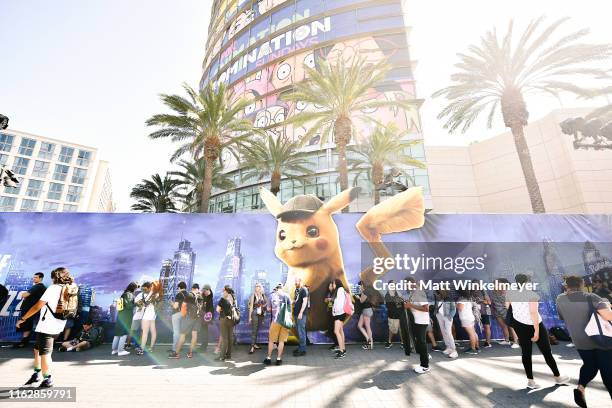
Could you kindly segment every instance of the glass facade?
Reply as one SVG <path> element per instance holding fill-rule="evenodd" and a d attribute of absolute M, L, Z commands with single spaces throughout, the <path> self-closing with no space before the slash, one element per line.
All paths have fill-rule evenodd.
<path fill-rule="evenodd" d="M 349 60 L 357 56 L 373 63 L 386 60 L 392 68 L 379 86 L 366 92 L 371 100 L 390 101 L 400 100 L 415 106 L 410 110 L 382 107 L 354 113 L 352 118 L 356 131 L 353 136 L 366 137 L 373 125 L 367 119 L 373 117 L 382 123 L 395 125 L 407 134 L 406 139 L 422 139 L 419 110 L 420 102 L 417 98 L 410 54 L 403 2 L 399 0 L 378 1 L 340 0 L 216 0 L 213 4 L 208 40 L 203 65 L 204 71 L 200 85 L 226 83 L 237 96 L 251 100 L 243 115 L 275 137 L 283 136 L 295 141 L 300 140 L 313 123 L 297 126 L 283 124 L 286 119 L 299 112 L 316 110 L 322 107 L 284 101 L 281 95 L 292 90 L 293 84 L 308 80 L 305 67 L 316 68 L 323 61 Z M 279 195 L 282 202 L 298 194 L 314 194 L 323 199 L 328 199 L 339 192 L 336 154 L 333 143 L 321 146 L 317 137 L 301 152 L 309 162 L 308 167 L 317 174 L 299 180 L 283 179 Z M 255 210 L 262 207 L 257 190 L 260 185 L 269 187 L 269 180 L 242 180 L 239 163 L 228 156 L 225 160 L 225 169 L 238 185 L 236 191 L 213 190 L 209 210 L 213 212 L 238 212 Z M 429 195 L 428 171 L 405 166 L 396 181 L 408 186 L 423 186 L 425 194 Z M 373 188 L 365 173 L 350 172 L 349 184 L 361 186 L 363 196 L 372 197 Z M 426 162 L 423 144 L 416 144 L 404 153 Z M 381 196 L 392 195 L 394 190 L 381 191 Z"/>

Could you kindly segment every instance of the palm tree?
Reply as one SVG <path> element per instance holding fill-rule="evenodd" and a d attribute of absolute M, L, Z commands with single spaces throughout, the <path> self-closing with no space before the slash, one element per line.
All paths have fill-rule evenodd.
<path fill-rule="evenodd" d="M 190 212 L 198 212 L 201 207 L 202 190 L 206 173 L 206 164 L 204 159 L 201 158 L 194 161 L 182 160 L 177 163 L 183 170 L 169 172 L 169 175 L 177 176 L 183 188 L 187 190 L 182 196 L 184 203 L 183 211 Z M 227 174 L 223 172 L 223 167 L 216 161 L 213 168 L 212 186 L 220 189 L 227 190 L 235 188 L 235 184 Z"/>
<path fill-rule="evenodd" d="M 372 64 L 360 58 L 354 58 L 348 63 L 341 58 L 333 65 L 326 61 L 321 62 L 317 70 L 304 65 L 308 80 L 294 85 L 294 90 L 283 97 L 285 100 L 310 104 L 319 108 L 315 111 L 305 111 L 287 119 L 286 123 L 300 126 L 308 123 L 312 124 L 301 140 L 304 145 L 319 133 L 321 136 L 320 145 L 326 144 L 332 134 L 338 154 L 338 168 L 341 190 L 348 189 L 348 170 L 346 158 L 346 148 L 352 137 L 354 115 L 361 110 L 378 107 L 400 106 L 407 109 L 408 105 L 401 101 L 384 101 L 368 98 L 368 94 L 372 89 L 383 81 L 390 67 L 386 61 Z M 343 211 L 348 211 L 348 205 Z"/>
<path fill-rule="evenodd" d="M 281 179 L 284 175 L 289 178 L 311 174 L 313 172 L 307 167 L 309 163 L 307 159 L 297 154 L 300 144 L 299 142 L 292 142 L 283 136 L 277 137 L 268 134 L 262 138 L 256 138 L 243 148 L 242 164 L 242 168 L 246 170 L 242 177 L 246 180 L 254 178 L 261 180 L 266 177 L 270 177 L 271 181 L 271 186 L 270 191 L 276 196 L 280 190 Z"/>
<path fill-rule="evenodd" d="M 422 140 L 405 140 L 405 136 L 409 133 L 406 131 L 402 132 L 395 124 L 390 124 L 386 126 L 378 124 L 373 131 L 370 137 L 366 138 L 363 142 L 347 147 L 350 154 L 349 162 L 353 170 L 358 170 L 359 173 L 367 171 L 368 177 L 374 188 L 374 204 L 380 203 L 380 190 L 383 185 L 384 179 L 384 171 L 385 167 L 390 167 L 411 166 L 419 168 L 425 168 L 425 164 L 418 160 L 404 153 L 411 146 L 422 143 Z"/>
<path fill-rule="evenodd" d="M 187 98 L 177 95 L 161 95 L 162 102 L 175 113 L 173 114 L 158 114 L 153 116 L 146 121 L 147 126 L 160 126 L 161 128 L 149 135 L 152 139 L 169 138 L 174 142 L 181 142 L 182 144 L 171 157 L 172 162 L 186 153 L 190 153 L 194 159 L 203 158 L 205 165 L 205 175 L 201 189 L 200 212 L 208 212 L 208 204 L 211 193 L 215 162 L 219 160 L 223 152 L 227 150 L 236 156 L 236 149 L 253 131 L 253 126 L 251 122 L 243 117 L 243 110 L 250 103 L 246 99 L 236 99 L 232 91 L 224 84 L 220 84 L 215 88 L 210 84 L 198 92 L 184 83 L 183 88 L 187 94 Z"/>
<path fill-rule="evenodd" d="M 153 174 L 150 180 L 144 179 L 131 190 L 130 197 L 138 201 L 130 207 L 132 210 L 150 213 L 164 213 L 166 212 L 173 213 L 177 212 L 176 201 L 181 197 L 177 189 L 181 184 L 179 180 L 173 179 L 166 174 L 162 180 L 160 174 Z"/>
<path fill-rule="evenodd" d="M 559 19 L 536 34 L 545 19 L 541 17 L 530 23 L 517 41 L 513 41 L 513 22 L 511 21 L 504 37 L 500 41 L 494 28 L 481 38 L 480 46 L 472 45 L 467 54 L 459 54 L 458 72 L 451 76 L 453 84 L 434 93 L 433 97 L 444 96 L 450 101 L 437 118 L 447 118 L 445 127 L 452 132 L 461 127 L 462 132 L 466 131 L 483 111 L 488 111 L 488 127 L 490 128 L 495 115 L 500 107 L 505 126 L 511 129 L 534 213 L 544 213 L 545 209 L 524 134 L 524 128 L 528 123 L 528 113 L 525 96 L 534 93 L 543 93 L 557 97 L 564 92 L 585 96 L 590 93 L 584 88 L 575 85 L 577 77 L 588 79 L 610 78 L 609 70 L 592 66 L 612 56 L 612 45 L 587 44 L 581 41 L 589 33 L 587 29 L 553 38 L 561 25 L 568 19 Z"/>

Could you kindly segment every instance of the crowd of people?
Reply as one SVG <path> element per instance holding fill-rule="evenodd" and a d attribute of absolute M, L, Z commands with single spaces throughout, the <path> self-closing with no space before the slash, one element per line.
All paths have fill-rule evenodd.
<path fill-rule="evenodd" d="M 421 290 L 397 291 L 389 280 L 384 297 L 373 296 L 360 281 L 358 294 L 352 294 L 340 279 L 329 282 L 327 295 L 324 300 L 328 307 L 328 335 L 333 342 L 334 358 L 341 359 L 347 356 L 345 325 L 353 317 L 363 338 L 363 350 L 372 350 L 375 346 L 372 322 L 375 308 L 384 303 L 386 309 L 388 333 L 384 347 L 391 348 L 395 339 L 401 340 L 406 355 L 415 350 L 421 363 L 413 369 L 417 374 L 430 372 L 428 341 L 432 351 L 439 351 L 452 360 L 460 356 L 456 340 L 458 336 L 468 339 L 465 354 L 478 355 L 483 348 L 492 348 L 491 322 L 496 321 L 504 335 L 497 344 L 520 349 L 528 389 L 540 388 L 533 375 L 532 362 L 533 344 L 537 346 L 550 369 L 556 384 L 569 384 L 569 377 L 561 374 L 551 350 L 551 340 L 539 312 L 539 296 L 533 291 L 457 291 L 439 290 L 429 294 Z M 32 329 L 37 333 L 34 348 L 34 372 L 26 384 L 33 384 L 42 380 L 40 387 L 52 386 L 50 369 L 54 338 L 60 338 L 59 351 L 84 351 L 101 342 L 102 332 L 87 320 L 76 336 L 69 340 L 62 338 L 68 321 L 75 318 L 69 307 L 70 291 L 66 290 L 75 284 L 67 268 L 56 268 L 51 275 L 53 284 L 47 288 L 42 284 L 43 273 L 36 273 L 32 287 L 25 295 L 17 328 L 23 335 L 15 347 L 26 347 Z M 180 282 L 171 306 L 172 344 L 168 358 L 179 359 L 189 335 L 189 349 L 185 356 L 192 359 L 195 351 L 206 352 L 209 341 L 209 327 L 219 320 L 219 338 L 214 352 L 218 361 L 231 360 L 234 343 L 234 328 L 241 318 L 234 290 L 226 285 L 215 305 L 211 286 L 194 284 L 188 291 L 185 282 Z M 292 352 L 295 357 L 305 357 L 309 343 L 306 330 L 310 305 L 309 289 L 298 277 L 295 281 L 295 293 L 285 293 L 284 284 L 277 284 L 268 295 L 260 284 L 256 284 L 248 300 L 247 319 L 252 328 L 248 354 L 254 354 L 267 339 L 267 353 L 262 364 L 271 365 L 275 350 L 274 365 L 282 365 L 286 341 L 293 332 L 299 346 Z M 603 340 L 585 330 L 593 318 L 599 316 L 604 323 L 612 322 L 612 310 L 603 290 L 598 293 L 585 291 L 582 277 L 570 276 L 565 278 L 564 291 L 556 300 L 557 310 L 583 363 L 574 395 L 576 404 L 586 407 L 585 390 L 589 382 L 600 372 L 605 386 L 612 396 L 612 348 L 609 337 Z M 146 282 L 141 285 L 131 281 L 117 301 L 117 317 L 111 351 L 112 355 L 127 356 L 132 347 L 137 355 L 153 352 L 157 339 L 156 320 L 162 298 L 154 283 Z M 267 338 L 262 341 L 257 337 L 266 318 L 271 322 Z M 517 283 L 529 283 L 529 275 L 520 274 L 515 277 Z M 442 339 L 440 347 L 435 335 Z"/>

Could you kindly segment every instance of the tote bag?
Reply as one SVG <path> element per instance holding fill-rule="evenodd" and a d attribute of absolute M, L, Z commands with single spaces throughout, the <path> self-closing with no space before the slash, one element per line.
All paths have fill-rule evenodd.
<path fill-rule="evenodd" d="M 290 307 L 288 303 L 285 302 L 280 305 L 280 309 L 276 321 L 278 323 L 283 327 L 291 330 L 294 326 L 292 318 L 291 313 Z"/>
<path fill-rule="evenodd" d="M 593 306 L 591 299 L 589 299 L 589 309 L 591 317 L 585 328 L 585 332 L 594 342 L 603 347 L 608 348 L 612 348 L 612 322 L 607 321 L 599 315 Z"/>

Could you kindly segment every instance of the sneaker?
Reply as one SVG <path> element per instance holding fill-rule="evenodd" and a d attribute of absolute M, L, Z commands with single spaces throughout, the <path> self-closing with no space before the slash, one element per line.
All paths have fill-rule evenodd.
<path fill-rule="evenodd" d="M 125 350 L 121 351 L 120 351 L 116 354 L 119 356 L 125 356 L 130 355 L 130 352 Z"/>
<path fill-rule="evenodd" d="M 432 358 L 431 354 L 428 354 L 428 359 L 431 360 Z"/>
<path fill-rule="evenodd" d="M 220 356 L 218 358 L 217 356 L 214 360 L 214 361 L 221 362 L 225 361 L 225 358 Z"/>
<path fill-rule="evenodd" d="M 555 377 L 555 384 L 560 385 L 569 385 L 570 381 L 570 378 L 567 376 L 558 376 L 560 377 Z"/>
<path fill-rule="evenodd" d="M 452 352 L 448 354 L 448 357 L 453 359 L 458 357 L 458 353 L 456 351 L 452 351 Z"/>
<path fill-rule="evenodd" d="M 452 353 L 452 350 L 448 348 L 447 348 L 441 352 L 445 355 L 450 355 L 448 354 Z"/>
<path fill-rule="evenodd" d="M 193 352 L 188 352 L 187 354 L 187 358 L 189 359 L 193 358 Z"/>
<path fill-rule="evenodd" d="M 492 344 L 488 342 L 485 342 L 483 347 L 486 348 L 492 348 Z"/>
<path fill-rule="evenodd" d="M 271 365 L 271 358 L 267 357 L 266 357 L 263 362 L 263 364 L 268 366 Z"/>
<path fill-rule="evenodd" d="M 429 372 L 431 368 L 427 367 L 418 366 L 414 368 L 415 373 L 419 374 L 423 374 Z"/>
<path fill-rule="evenodd" d="M 527 388 L 530 389 L 539 389 L 541 386 L 538 384 L 532 379 L 530 379 L 529 381 L 528 379 Z"/>
<path fill-rule="evenodd" d="M 333 351 L 335 351 L 338 346 L 334 345 L 331 345 L 328 349 L 328 350 Z"/>
<path fill-rule="evenodd" d="M 135 351 L 136 355 L 144 355 L 144 353 L 143 349 L 139 348 L 136 348 Z"/>
<path fill-rule="evenodd" d="M 574 396 L 574 400 L 576 404 L 577 405 L 582 408 L 587 408 L 585 397 L 583 392 L 577 388 L 573 390 Z"/>
<path fill-rule="evenodd" d="M 516 349 L 520 348 L 520 345 L 516 343 L 511 343 L 511 347 L 512 349 Z"/>
<path fill-rule="evenodd" d="M 432 351 L 436 351 L 441 352 L 445 350 L 441 347 L 437 345 L 432 347 Z"/>
<path fill-rule="evenodd" d="M 392 347 L 392 343 L 388 342 L 385 343 L 385 348 L 388 349 L 390 349 Z"/>
<path fill-rule="evenodd" d="M 131 344 L 127 344 L 123 347 L 126 349 L 130 349 L 133 348 L 133 345 Z"/>
<path fill-rule="evenodd" d="M 275 365 L 278 366 L 282 365 L 282 359 L 276 359 Z"/>
<path fill-rule="evenodd" d="M 566 347 L 571 348 L 575 348 L 575 347 L 574 343 L 570 342 L 571 343 L 566 344 Z"/>
<path fill-rule="evenodd" d="M 49 388 L 53 387 L 53 382 L 51 376 L 49 375 L 48 377 L 44 378 L 38 388 Z"/>
<path fill-rule="evenodd" d="M 112 350 L 111 353 L 111 355 L 115 355 L 119 353 L 118 352 L 117 350 Z"/>
<path fill-rule="evenodd" d="M 60 346 L 58 349 L 59 352 L 66 352 L 67 350 L 67 348 L 63 346 Z"/>
<path fill-rule="evenodd" d="M 504 346 L 508 346 L 512 344 L 512 343 L 506 340 L 502 340 L 504 341 L 498 341 L 497 343 L 500 345 Z"/>
<path fill-rule="evenodd" d="M 470 348 L 464 351 L 465 353 L 473 355 L 477 355 L 478 354 L 478 350 Z"/>
<path fill-rule="evenodd" d="M 30 385 L 39 381 L 40 381 L 40 372 L 35 372 L 31 375 L 30 379 L 23 385 Z"/>
<path fill-rule="evenodd" d="M 344 350 L 338 350 L 334 358 L 337 359 L 341 359 L 345 357 L 346 355 L 346 351 Z"/>
<path fill-rule="evenodd" d="M 179 359 L 180 357 L 180 355 L 176 352 L 172 352 L 168 355 L 168 359 Z"/>

